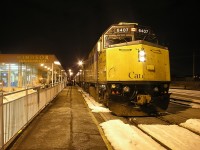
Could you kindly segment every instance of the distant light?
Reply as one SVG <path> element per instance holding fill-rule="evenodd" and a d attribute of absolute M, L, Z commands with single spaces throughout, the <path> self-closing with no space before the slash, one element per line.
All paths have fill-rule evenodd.
<path fill-rule="evenodd" d="M 54 61 L 54 64 L 59 65 L 61 65 L 59 61 Z"/>
<path fill-rule="evenodd" d="M 84 65 L 83 64 L 83 61 L 79 61 L 78 64 L 80 66 Z"/>

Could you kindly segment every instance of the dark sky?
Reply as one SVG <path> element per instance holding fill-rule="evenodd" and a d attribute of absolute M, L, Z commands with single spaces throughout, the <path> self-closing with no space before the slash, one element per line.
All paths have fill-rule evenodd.
<path fill-rule="evenodd" d="M 192 75 L 193 69 L 193 52 L 195 52 L 195 72 L 200 74 L 200 50 L 199 46 L 200 26 L 199 20 L 200 18 L 199 11 L 200 7 L 195 0 L 186 1 L 178 0 L 88 0 L 53 0 L 5 0 L 4 2 L 0 2 L 1 9 L 0 10 L 0 49 L 1 53 L 20 54 L 24 53 L 51 54 L 55 54 L 65 69 L 73 67 L 76 67 L 77 61 L 86 57 L 104 31 L 112 24 L 123 22 L 136 22 L 142 25 L 146 25 L 151 27 L 157 35 L 161 43 L 168 47 L 170 52 L 171 72 L 172 75 Z"/>

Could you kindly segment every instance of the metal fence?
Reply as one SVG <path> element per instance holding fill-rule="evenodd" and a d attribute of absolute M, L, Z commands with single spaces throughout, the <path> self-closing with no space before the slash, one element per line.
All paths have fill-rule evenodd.
<path fill-rule="evenodd" d="M 64 83 L 61 83 L 48 88 L 42 89 L 40 87 L 36 88 L 28 88 L 24 90 L 18 91 L 11 93 L 6 94 L 0 93 L 0 149 L 2 150 L 6 148 L 15 138 L 30 122 L 46 105 L 53 100 L 56 96 L 64 87 Z"/>

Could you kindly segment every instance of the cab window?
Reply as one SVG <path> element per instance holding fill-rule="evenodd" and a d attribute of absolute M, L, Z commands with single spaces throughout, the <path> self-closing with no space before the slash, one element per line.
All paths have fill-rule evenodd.
<path fill-rule="evenodd" d="M 105 36 L 105 40 L 104 45 L 105 43 L 104 47 L 107 48 L 112 46 L 110 45 L 121 44 L 119 43 L 124 43 L 132 41 L 132 37 L 130 36 L 118 36 L 116 35 L 108 36 L 109 35 Z"/>

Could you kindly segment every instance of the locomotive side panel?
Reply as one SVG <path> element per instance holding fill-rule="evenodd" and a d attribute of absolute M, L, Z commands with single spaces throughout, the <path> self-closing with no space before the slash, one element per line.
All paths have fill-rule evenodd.
<path fill-rule="evenodd" d="M 103 83 L 107 82 L 106 81 L 106 51 L 103 51 L 99 53 L 98 58 L 98 82 Z"/>
<path fill-rule="evenodd" d="M 85 81 L 85 82 L 92 83 L 96 83 L 97 81 L 97 61 L 98 57 L 97 54 L 97 50 L 96 52 L 94 48 L 93 50 L 90 54 L 89 57 L 85 63 L 84 67 Z"/>

